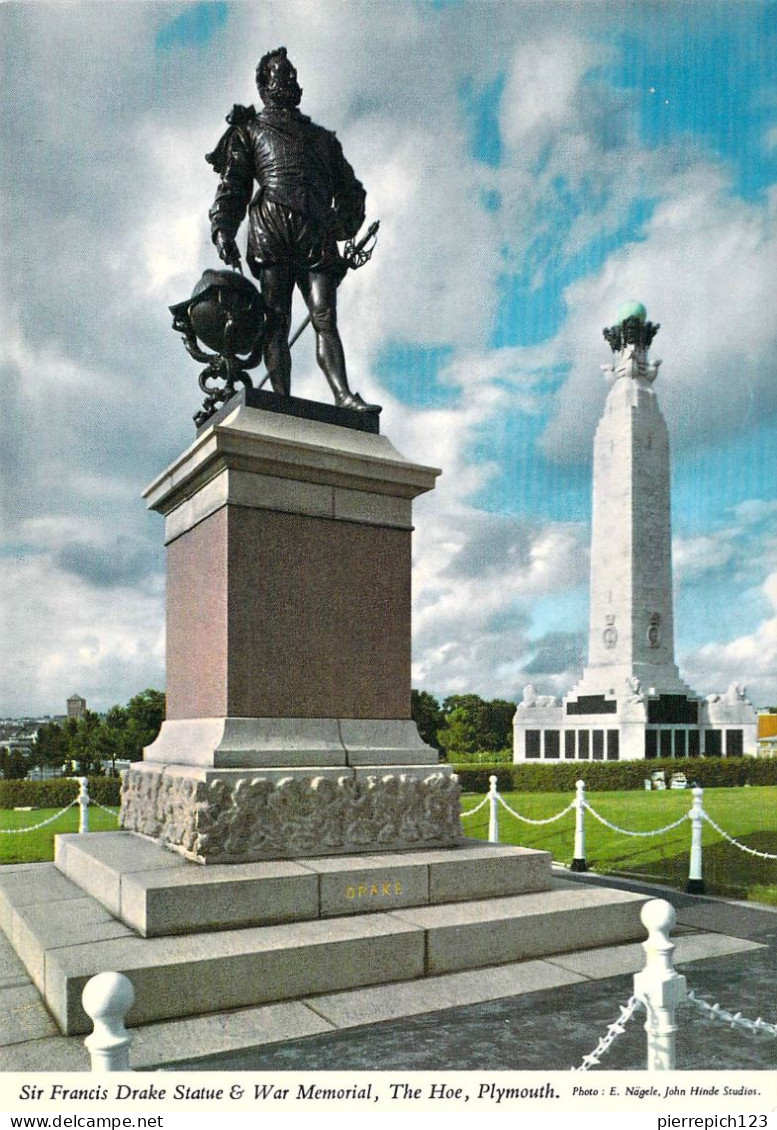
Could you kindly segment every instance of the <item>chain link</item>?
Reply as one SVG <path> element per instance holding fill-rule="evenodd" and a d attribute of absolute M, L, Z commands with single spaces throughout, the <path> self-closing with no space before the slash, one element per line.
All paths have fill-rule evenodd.
<path fill-rule="evenodd" d="M 477 806 L 465 812 L 461 812 L 460 815 L 462 819 L 473 815 L 482 809 L 487 804 L 490 799 L 490 794 L 488 794 Z"/>
<path fill-rule="evenodd" d="M 615 831 L 629 836 L 648 837 L 659 835 L 676 828 L 682 825 L 689 818 L 687 813 L 676 821 L 659 829 L 648 831 L 635 831 L 622 828 L 610 822 L 598 813 L 585 801 L 585 807 L 591 814 L 596 819 L 602 824 Z"/>
<path fill-rule="evenodd" d="M 21 834 L 39 829 L 55 821 L 72 807 L 79 802 L 77 797 L 64 808 L 48 819 L 36 825 L 13 829 L 0 829 L 0 834 Z"/>
<path fill-rule="evenodd" d="M 688 1002 L 709 1019 L 721 1021 L 733 1028 L 737 1028 L 753 1035 L 773 1038 L 777 1037 L 777 1025 L 765 1022 L 759 1016 L 754 1022 L 742 1016 L 740 1012 L 734 1014 L 722 1008 L 718 1003 L 711 1005 L 706 1001 L 696 996 L 693 990 L 689 990 L 687 997 Z"/>
<path fill-rule="evenodd" d="M 545 819 L 532 819 L 522 815 L 510 807 L 500 794 L 497 794 L 497 798 L 503 807 L 516 818 L 526 823 L 534 825 L 546 825 L 554 822 L 560 819 L 572 810 L 575 806 L 575 801 L 571 802 L 567 807 L 552 817 Z"/>
<path fill-rule="evenodd" d="M 118 819 L 119 815 L 119 810 L 107 807 L 94 799 L 90 798 L 90 804 L 95 806 L 107 812 L 115 818 Z"/>
<path fill-rule="evenodd" d="M 704 819 L 726 840 L 733 845 L 737 847 L 742 851 L 758 858 L 776 860 L 777 855 L 758 851 L 743 844 L 730 836 L 702 809 L 701 814 Z"/>
<path fill-rule="evenodd" d="M 632 995 L 626 1005 L 621 1006 L 620 1013 L 616 1021 L 609 1025 L 606 1035 L 600 1040 L 593 1052 L 584 1057 L 580 1066 L 570 1070 L 579 1072 L 588 1071 L 591 1067 L 599 1065 L 601 1056 L 606 1053 L 617 1038 L 625 1032 L 625 1026 L 642 1003 L 636 995 Z"/>

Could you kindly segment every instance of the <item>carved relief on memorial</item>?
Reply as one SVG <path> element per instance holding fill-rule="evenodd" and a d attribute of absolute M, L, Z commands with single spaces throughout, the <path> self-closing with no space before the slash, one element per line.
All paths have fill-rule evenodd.
<path fill-rule="evenodd" d="M 661 636 L 660 625 L 661 619 L 660 614 L 655 612 L 650 614 L 649 621 L 649 625 L 647 631 L 647 642 L 649 647 L 654 648 L 658 648 L 661 643 Z"/>
<path fill-rule="evenodd" d="M 200 862 L 237 862 L 268 858 L 289 858 L 360 851 L 371 844 L 394 850 L 433 846 L 449 846 L 462 840 L 459 807 L 460 787 L 456 777 L 436 772 L 423 777 L 389 773 L 360 780 L 352 778 L 283 778 L 277 782 L 259 777 L 207 782 L 173 774 L 128 770 L 122 792 L 121 827 L 153 838 Z"/>

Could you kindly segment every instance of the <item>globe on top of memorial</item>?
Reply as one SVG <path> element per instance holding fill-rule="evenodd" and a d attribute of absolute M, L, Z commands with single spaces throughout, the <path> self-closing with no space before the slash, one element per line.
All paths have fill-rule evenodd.
<path fill-rule="evenodd" d="M 620 304 L 617 311 L 616 324 L 621 324 L 628 319 L 636 317 L 642 323 L 646 322 L 647 314 L 646 308 L 641 302 L 634 300 L 629 300 Z"/>
<path fill-rule="evenodd" d="M 616 325 L 603 329 L 603 334 L 614 353 L 620 353 L 629 346 L 645 352 L 641 362 L 646 362 L 646 353 L 660 326 L 647 320 L 646 306 L 635 300 L 628 300 L 618 305 Z"/>

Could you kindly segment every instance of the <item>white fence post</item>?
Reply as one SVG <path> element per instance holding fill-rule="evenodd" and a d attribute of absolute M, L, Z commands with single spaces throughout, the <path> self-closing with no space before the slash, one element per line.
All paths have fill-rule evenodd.
<path fill-rule="evenodd" d="M 647 1071 L 670 1070 L 675 1069 L 675 1009 L 687 996 L 686 978 L 674 972 L 672 955 L 676 946 L 670 941 L 669 933 L 676 920 L 676 911 L 666 900 L 651 900 L 642 907 L 641 919 L 648 932 L 648 939 L 642 944 L 646 955 L 646 967 L 634 977 L 634 994 L 646 1005 L 647 1019 L 644 1026 L 647 1033 Z"/>
<path fill-rule="evenodd" d="M 489 824 L 488 841 L 492 843 L 499 843 L 498 803 L 497 784 L 497 776 L 492 774 L 489 778 L 490 783 L 489 798 L 490 803 L 489 814 Z"/>
<path fill-rule="evenodd" d="M 84 1040 L 91 1057 L 91 1067 L 93 1071 L 130 1071 L 129 1051 L 133 1036 L 126 1030 L 124 1020 L 134 1001 L 135 993 L 131 982 L 125 975 L 114 972 L 106 972 L 93 977 L 85 985 L 82 995 L 83 1008 L 94 1024 L 94 1032 Z"/>
<path fill-rule="evenodd" d="M 705 890 L 702 868 L 703 800 L 703 788 L 696 787 L 692 790 L 693 802 L 689 815 L 691 822 L 691 844 L 689 876 L 686 886 L 687 893 L 703 894 Z"/>
<path fill-rule="evenodd" d="M 571 865 L 571 872 L 587 872 L 585 836 L 585 782 L 579 779 L 576 783 L 575 811 L 576 810 L 574 853 Z"/>
<path fill-rule="evenodd" d="M 80 811 L 79 822 L 79 833 L 89 833 L 89 808 L 88 777 L 78 778 L 80 787 L 78 802 Z"/>

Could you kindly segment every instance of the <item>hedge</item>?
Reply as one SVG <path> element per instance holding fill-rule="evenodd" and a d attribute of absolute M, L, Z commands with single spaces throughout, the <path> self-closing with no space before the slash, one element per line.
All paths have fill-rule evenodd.
<path fill-rule="evenodd" d="M 611 791 L 640 790 L 644 788 L 644 780 L 657 771 L 664 771 L 668 782 L 672 773 L 684 773 L 689 783 L 695 782 L 706 788 L 777 784 L 777 758 L 742 757 L 738 758 L 705 758 L 637 760 L 617 762 L 569 761 L 550 764 L 521 762 L 507 766 L 500 762 L 474 767 L 462 763 L 453 765 L 464 792 L 485 793 L 489 788 L 489 776 L 496 775 L 499 792 L 574 792 L 577 780 L 583 780 L 588 791 Z"/>
<path fill-rule="evenodd" d="M 657 771 L 664 771 L 668 779 L 675 771 L 684 773 L 689 783 L 694 781 L 706 788 L 752 785 L 777 785 L 777 758 L 708 758 L 595 762 L 523 763 L 507 765 L 498 762 L 475 767 L 465 764 L 453 764 L 464 792 L 486 793 L 489 788 L 489 777 L 496 774 L 498 790 L 502 792 L 574 792 L 577 779 L 585 780 L 587 791 L 643 790 L 645 778 Z M 0 808 L 26 807 L 43 808 L 63 808 L 77 796 L 79 789 L 77 781 L 65 777 L 41 781 L 19 780 L 0 780 Z M 89 781 L 89 796 L 100 804 L 115 806 L 119 805 L 121 781 L 117 778 L 91 777 Z"/>
<path fill-rule="evenodd" d="M 0 808 L 30 807 L 39 808 L 64 808 L 79 794 L 79 785 L 77 781 L 69 778 L 55 778 L 41 781 L 23 780 L 0 780 Z M 101 777 L 88 777 L 88 790 L 91 799 L 106 806 L 119 806 L 121 782 L 119 778 Z"/>

